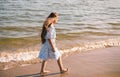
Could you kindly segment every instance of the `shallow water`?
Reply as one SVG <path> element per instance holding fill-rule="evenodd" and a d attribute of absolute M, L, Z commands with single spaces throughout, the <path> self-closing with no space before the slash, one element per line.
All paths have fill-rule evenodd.
<path fill-rule="evenodd" d="M 23 66 L 27 64 L 34 64 L 42 62 L 40 61 L 42 60 L 38 59 L 39 50 L 39 46 L 32 46 L 29 50 L 28 48 L 26 49 L 19 49 L 18 52 L 1 52 L 0 55 L 0 70 L 6 70 L 12 68 L 16 66 Z M 57 46 L 60 48 L 61 46 L 62 48 L 58 50 L 62 53 L 62 54 L 65 58 L 66 57 L 75 52 L 79 52 L 80 53 L 85 52 L 91 50 L 93 50 L 99 48 L 103 48 L 116 46 L 120 46 L 120 38 L 116 38 L 118 39 L 111 39 L 103 40 L 95 41 L 87 42 L 87 41 L 80 44 L 80 43 L 78 40 L 77 42 L 73 40 L 65 41 L 64 42 L 66 43 L 61 42 L 63 43 L 58 43 L 61 44 Z M 74 41 L 74 45 L 73 43 Z M 63 44 L 65 45 L 62 45 Z"/>

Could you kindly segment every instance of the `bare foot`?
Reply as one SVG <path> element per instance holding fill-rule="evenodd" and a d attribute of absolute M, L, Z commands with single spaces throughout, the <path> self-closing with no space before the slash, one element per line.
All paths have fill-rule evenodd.
<path fill-rule="evenodd" d="M 68 68 L 66 69 L 64 69 L 59 72 L 62 74 L 68 72 Z"/>
<path fill-rule="evenodd" d="M 50 72 L 51 71 L 46 71 L 48 70 L 40 72 L 40 75 L 44 75 Z"/>

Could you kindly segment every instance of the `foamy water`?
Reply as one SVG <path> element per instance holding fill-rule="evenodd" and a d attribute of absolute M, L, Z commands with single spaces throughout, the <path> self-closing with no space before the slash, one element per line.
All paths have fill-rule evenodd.
<path fill-rule="evenodd" d="M 102 41 L 90 42 L 85 43 L 81 46 L 73 47 L 69 49 L 64 49 L 59 51 L 64 55 L 68 55 L 74 52 L 82 52 L 95 49 L 100 48 L 102 48 L 114 46 L 120 46 L 120 39 L 119 38 L 117 39 L 110 39 Z M 0 58 L 0 62 L 4 62 L 17 61 L 26 61 L 34 59 L 38 57 L 39 51 L 28 51 L 30 52 L 25 52 L 13 53 L 9 53 L 5 52 L 1 53 Z"/>

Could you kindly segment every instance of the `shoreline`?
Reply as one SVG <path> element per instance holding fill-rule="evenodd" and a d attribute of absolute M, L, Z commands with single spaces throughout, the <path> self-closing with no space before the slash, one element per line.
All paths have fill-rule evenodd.
<path fill-rule="evenodd" d="M 36 64 L 41 62 L 41 60 L 37 59 L 37 57 L 39 53 L 39 44 L 38 46 L 34 48 L 32 46 L 31 49 L 25 50 L 21 49 L 21 50 L 18 51 L 20 52 L 11 52 L 13 53 L 9 52 L 4 52 L 0 54 L 0 70 L 5 70 L 16 67 L 17 66 L 21 66 L 27 64 L 25 65 L 32 64 Z M 120 46 L 120 39 L 109 39 L 107 40 L 99 41 L 89 42 L 81 43 L 77 41 L 72 44 L 73 40 L 72 42 L 68 41 L 65 42 L 67 43 L 64 43 L 64 45 L 59 45 L 62 44 L 63 44 L 63 41 L 62 42 L 58 44 L 58 47 L 60 51 L 63 55 L 65 57 L 69 56 L 70 55 L 75 53 L 76 52 L 82 53 L 90 50 L 93 50 L 101 48 L 105 48 L 109 47 Z M 66 47 L 65 45 L 68 45 L 66 44 L 70 45 Z M 62 47 L 59 47 L 60 46 Z"/>
<path fill-rule="evenodd" d="M 79 77 L 119 77 L 120 75 L 120 62 L 119 58 L 120 52 L 119 53 L 120 47 L 111 47 L 109 48 L 104 48 L 88 51 L 90 52 L 81 53 L 77 53 L 71 54 L 71 55 L 67 57 L 63 57 L 63 62 L 65 66 L 69 68 L 69 72 L 65 74 L 61 74 L 59 73 L 59 69 L 55 61 L 53 60 L 49 62 L 48 60 L 48 62 L 47 69 L 51 71 L 51 72 L 46 75 L 46 76 L 53 77 L 74 77 L 72 76 Z M 37 77 L 42 77 L 39 74 L 41 63 L 37 63 L 39 64 L 34 64 L 26 66 L 19 67 L 13 68 L 8 70 L 0 71 L 0 76 L 3 77 L 26 77 L 30 76 Z M 52 61 L 52 65 L 51 63 Z"/>

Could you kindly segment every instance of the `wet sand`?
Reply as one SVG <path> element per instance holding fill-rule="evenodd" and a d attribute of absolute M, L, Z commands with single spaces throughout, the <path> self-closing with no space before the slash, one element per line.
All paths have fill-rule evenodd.
<path fill-rule="evenodd" d="M 55 60 L 48 61 L 47 68 L 45 68 L 49 70 L 52 71 L 44 76 L 45 77 L 120 77 L 120 47 L 110 47 L 112 48 L 108 48 L 98 49 L 82 53 L 75 53 L 67 57 L 63 57 L 63 60 L 64 66 L 69 68 L 69 72 L 64 74 L 60 74 L 59 71 L 59 69 Z M 0 77 L 42 77 L 39 73 L 41 64 L 35 64 L 26 66 L 18 67 L 3 71 L 0 71 Z"/>

